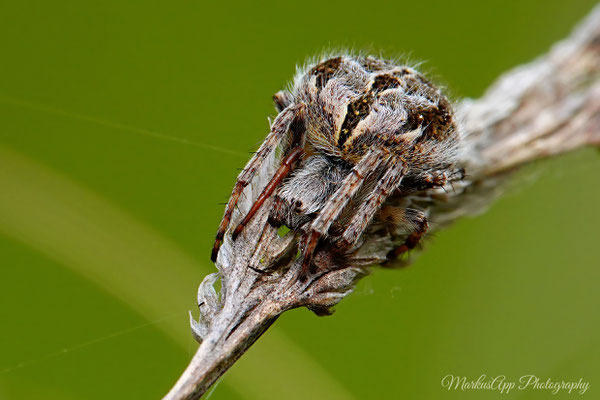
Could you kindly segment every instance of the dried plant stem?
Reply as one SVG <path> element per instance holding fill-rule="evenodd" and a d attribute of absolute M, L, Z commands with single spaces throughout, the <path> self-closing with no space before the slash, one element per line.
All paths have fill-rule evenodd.
<path fill-rule="evenodd" d="M 462 133 L 467 139 L 467 148 L 463 155 L 462 163 L 467 171 L 468 179 L 446 192 L 442 190 L 427 194 L 439 201 L 423 204 L 441 227 L 463 216 L 476 214 L 485 208 L 500 192 L 501 184 L 517 167 L 532 161 L 556 155 L 582 147 L 600 145 L 600 5 L 583 22 L 570 37 L 554 46 L 548 54 L 504 74 L 479 100 L 465 100 L 456 107 Z M 328 267 L 306 281 L 300 280 L 300 266 L 296 256 L 298 239 L 292 231 L 283 238 L 266 222 L 269 199 L 235 242 L 226 237 L 217 260 L 218 273 L 207 276 L 200 286 L 198 296 L 200 321 L 191 320 L 193 332 L 201 344 L 191 362 L 176 384 L 164 399 L 197 399 L 256 341 L 284 311 L 304 306 L 323 316 L 352 290 L 357 280 L 368 274 L 368 266 L 384 262 L 392 244 L 389 237 L 368 233 L 356 253 L 342 266 L 325 247 L 314 256 L 317 263 Z M 275 159 L 271 159 L 246 190 L 238 212 L 234 216 L 234 224 L 245 214 L 272 173 Z M 221 278 L 221 290 L 219 295 L 212 285 Z"/>

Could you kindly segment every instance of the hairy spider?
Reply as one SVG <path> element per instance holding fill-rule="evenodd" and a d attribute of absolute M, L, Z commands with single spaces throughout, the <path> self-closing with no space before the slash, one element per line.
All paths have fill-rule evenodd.
<path fill-rule="evenodd" d="M 412 68 L 372 57 L 342 55 L 309 66 L 298 73 L 290 90 L 279 92 L 273 97 L 279 113 L 272 125 L 270 133 L 238 178 L 217 233 L 212 255 L 214 262 L 241 192 L 250 182 L 265 159 L 279 146 L 281 153 L 281 161 L 278 169 L 248 213 L 233 231 L 233 240 L 238 236 L 266 199 L 274 195 L 273 205 L 268 221 L 275 226 L 285 225 L 302 236 L 301 245 L 303 275 L 309 274 L 315 250 L 321 241 L 328 241 L 340 249 L 348 251 L 358 244 L 362 234 L 375 220 L 405 233 L 403 241 L 388 256 L 393 258 L 415 247 L 429 228 L 424 211 L 393 205 L 388 199 L 407 197 L 415 192 L 444 186 L 449 182 L 462 179 L 463 173 L 455 164 L 461 144 L 450 104 L 437 88 Z"/>

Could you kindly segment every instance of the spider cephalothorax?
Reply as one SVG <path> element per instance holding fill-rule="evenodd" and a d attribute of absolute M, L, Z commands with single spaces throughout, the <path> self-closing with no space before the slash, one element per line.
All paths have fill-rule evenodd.
<path fill-rule="evenodd" d="M 406 232 L 404 240 L 389 256 L 394 257 L 414 247 L 427 230 L 427 219 L 422 211 L 393 206 L 387 201 L 392 195 L 397 199 L 415 192 L 444 186 L 448 182 L 463 177 L 455 165 L 461 143 L 450 104 L 437 88 L 414 69 L 371 57 L 339 56 L 322 61 L 303 70 L 297 76 L 291 90 L 277 93 L 274 101 L 279 112 L 265 141 L 239 177 L 220 225 L 212 256 L 215 261 L 220 244 L 229 225 L 233 210 L 243 189 L 252 179 L 261 164 L 278 146 L 281 150 L 280 167 L 250 211 L 233 232 L 234 239 L 266 199 L 274 195 L 274 201 L 269 220 L 273 225 L 284 225 L 302 235 L 303 272 L 308 274 L 314 252 L 320 240 L 328 240 L 344 251 L 356 246 L 365 230 L 377 219 Z"/>

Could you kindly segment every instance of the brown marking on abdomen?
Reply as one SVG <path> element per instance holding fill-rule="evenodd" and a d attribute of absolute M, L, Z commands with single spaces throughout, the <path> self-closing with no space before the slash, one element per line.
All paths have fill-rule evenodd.
<path fill-rule="evenodd" d="M 338 147 L 342 148 L 346 142 L 352 135 L 354 130 L 359 123 L 369 115 L 373 104 L 378 94 L 388 89 L 391 89 L 400 86 L 400 82 L 398 78 L 394 76 L 385 74 L 387 75 L 382 75 L 376 76 L 367 93 L 348 104 L 345 118 L 340 129 L 340 132 L 338 140 Z"/>
<path fill-rule="evenodd" d="M 313 67 L 310 71 L 311 74 L 316 76 L 316 85 L 318 89 L 322 89 L 324 87 L 334 74 L 339 69 L 342 62 L 342 57 L 337 57 L 325 61 Z"/>

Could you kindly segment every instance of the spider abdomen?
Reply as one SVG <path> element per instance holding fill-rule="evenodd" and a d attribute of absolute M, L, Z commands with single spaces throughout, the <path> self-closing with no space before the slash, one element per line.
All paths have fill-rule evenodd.
<path fill-rule="evenodd" d="M 445 164 L 444 159 L 454 154 L 459 142 L 451 105 L 438 89 L 414 69 L 371 57 L 360 57 L 340 56 L 323 61 L 307 69 L 296 78 L 293 93 L 295 103 L 306 103 L 307 142 L 318 152 L 334 156 L 354 163 L 372 147 L 383 148 L 406 159 L 417 168 L 422 164 Z"/>

